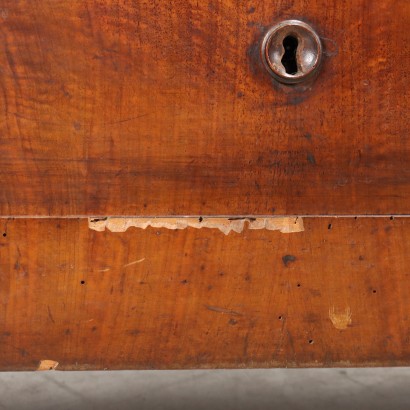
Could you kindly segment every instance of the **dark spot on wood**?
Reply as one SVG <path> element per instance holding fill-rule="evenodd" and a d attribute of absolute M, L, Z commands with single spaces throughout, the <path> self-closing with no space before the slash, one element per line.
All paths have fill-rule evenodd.
<path fill-rule="evenodd" d="M 311 153 L 309 153 L 308 152 L 307 157 L 308 162 L 312 164 L 312 165 L 316 165 L 316 160 L 313 154 Z"/>
<path fill-rule="evenodd" d="M 256 221 L 256 218 L 253 218 L 249 217 L 251 218 L 237 217 L 232 217 L 227 219 L 230 221 L 238 221 L 243 220 L 247 221 L 252 222 Z"/>
<path fill-rule="evenodd" d="M 266 29 L 260 22 L 250 21 L 248 22 L 247 23 L 247 27 L 254 28 L 256 28 L 262 33 L 266 31 Z"/>
<path fill-rule="evenodd" d="M 295 95 L 288 98 L 288 103 L 291 105 L 295 106 L 300 104 L 306 100 L 307 96 L 299 95 Z"/>
<path fill-rule="evenodd" d="M 264 67 L 260 57 L 260 46 L 259 41 L 250 46 L 247 51 L 247 53 L 249 68 L 252 74 L 259 77 L 262 73 L 266 75 L 269 75 Z M 251 27 L 257 25 L 253 23 L 248 23 L 249 24 L 247 25 Z"/>
<path fill-rule="evenodd" d="M 188 284 L 188 280 L 184 279 L 186 280 L 182 280 L 180 283 L 184 285 L 187 284 Z"/>
<path fill-rule="evenodd" d="M 108 217 L 103 217 L 105 218 L 101 218 L 91 219 L 91 223 L 95 223 L 103 221 L 107 221 Z"/>
<path fill-rule="evenodd" d="M 66 335 L 70 335 L 71 334 L 71 330 L 69 329 L 65 329 L 64 334 Z"/>
<path fill-rule="evenodd" d="M 374 226 L 371 230 L 370 232 L 372 236 L 373 235 L 374 235 L 378 233 L 379 232 L 379 228 L 376 226 Z"/>
<path fill-rule="evenodd" d="M 255 11 L 256 10 L 255 7 L 250 7 L 248 10 L 248 14 L 253 14 Z"/>
<path fill-rule="evenodd" d="M 320 321 L 320 317 L 318 314 L 312 313 L 307 313 L 309 314 L 305 314 L 303 318 L 303 322 L 312 324 L 319 323 Z"/>
<path fill-rule="evenodd" d="M 237 93 L 237 97 L 240 98 L 244 97 L 244 93 L 240 91 Z"/>
<path fill-rule="evenodd" d="M 282 260 L 285 266 L 288 267 L 290 263 L 292 263 L 296 261 L 298 259 L 295 256 L 291 255 L 286 255 L 282 257 Z"/>
<path fill-rule="evenodd" d="M 22 357 L 26 357 L 28 354 L 28 352 L 24 349 L 19 349 L 20 354 Z"/>
<path fill-rule="evenodd" d="M 305 133 L 304 136 L 304 138 L 310 141 L 311 141 L 312 137 L 313 136 L 309 133 Z"/>
<path fill-rule="evenodd" d="M 364 256 L 360 255 L 359 258 L 360 261 L 362 261 L 366 258 Z"/>
<path fill-rule="evenodd" d="M 228 323 L 233 326 L 237 324 L 238 323 L 237 320 L 233 319 L 230 319 Z"/>
<path fill-rule="evenodd" d="M 91 330 L 93 332 L 95 332 L 97 329 L 96 325 L 95 327 L 94 325 Z"/>

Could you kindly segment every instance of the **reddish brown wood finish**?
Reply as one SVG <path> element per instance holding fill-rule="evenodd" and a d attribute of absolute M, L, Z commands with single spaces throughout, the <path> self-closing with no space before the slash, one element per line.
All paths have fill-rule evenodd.
<path fill-rule="evenodd" d="M 0 215 L 152 215 L 355 214 L 410 214 L 409 80 L 410 4 L 409 0 L 326 0 L 204 1 L 182 0 L 169 1 L 93 0 L 0 0 Z M 259 63 L 258 44 L 267 28 L 279 20 L 296 17 L 311 22 L 322 37 L 327 54 L 321 75 L 311 89 L 304 92 L 278 89 Z"/>
<path fill-rule="evenodd" d="M 96 232 L 89 230 L 86 220 L 10 220 L 2 225 L 7 237 L 0 236 L 0 370 L 37 369 L 41 360 L 59 361 L 58 369 L 141 369 L 239 367 L 410 365 L 410 282 L 409 278 L 410 248 L 410 219 L 305 219 L 305 232 L 291 234 L 263 231 L 248 231 L 226 235 L 211 229 L 172 231 L 161 229 L 131 229 L 124 233 Z"/>

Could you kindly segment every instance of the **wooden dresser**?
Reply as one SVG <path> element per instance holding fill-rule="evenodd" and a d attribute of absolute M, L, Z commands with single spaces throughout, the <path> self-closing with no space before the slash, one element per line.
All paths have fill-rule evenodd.
<path fill-rule="evenodd" d="M 410 365 L 410 92 L 410 0 L 245 0 L 0 0 L 0 370 L 154 369 L 365 366 Z M 296 20 L 311 28 L 320 60 L 313 75 L 295 84 L 283 83 L 269 68 L 269 56 L 294 79 L 303 69 L 300 58 L 311 40 L 291 27 L 286 35 L 297 40 L 295 44 L 272 40 L 275 28 Z M 296 68 L 287 68 L 286 49 Z M 273 49 L 264 54 L 267 42 Z"/>

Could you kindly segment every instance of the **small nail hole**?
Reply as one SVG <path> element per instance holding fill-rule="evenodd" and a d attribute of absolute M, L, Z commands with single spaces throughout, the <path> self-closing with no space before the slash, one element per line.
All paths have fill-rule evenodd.
<path fill-rule="evenodd" d="M 309 344 L 313 344 L 314 342 L 315 341 L 311 339 L 310 341 L 309 339 Z"/>
<path fill-rule="evenodd" d="M 85 283 L 85 281 L 83 280 L 80 282 L 83 286 Z"/>
<path fill-rule="evenodd" d="M 3 237 L 6 237 L 7 235 L 7 233 L 3 233 Z"/>
<path fill-rule="evenodd" d="M 328 230 L 331 230 L 332 228 L 332 224 L 329 224 L 328 226 Z"/>

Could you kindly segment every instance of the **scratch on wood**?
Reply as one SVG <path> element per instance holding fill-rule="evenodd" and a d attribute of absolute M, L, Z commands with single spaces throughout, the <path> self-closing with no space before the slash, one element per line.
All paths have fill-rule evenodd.
<path fill-rule="evenodd" d="M 41 360 L 39 365 L 37 369 L 37 371 L 45 371 L 56 370 L 59 364 L 58 362 L 51 360 Z"/>
<path fill-rule="evenodd" d="M 129 263 L 123 266 L 124 268 L 132 266 L 143 262 L 144 260 L 145 262 L 145 258 L 142 258 L 142 259 L 132 262 Z"/>
<path fill-rule="evenodd" d="M 51 310 L 49 306 L 47 306 L 48 311 L 48 315 L 50 320 L 54 325 L 55 323 L 55 321 L 51 312 Z"/>
<path fill-rule="evenodd" d="M 349 307 L 342 311 L 337 312 L 334 306 L 333 307 L 329 309 L 329 317 L 332 323 L 336 329 L 343 330 L 347 329 L 348 326 L 351 325 L 352 321 L 352 315 L 351 311 Z"/>
<path fill-rule="evenodd" d="M 146 229 L 147 227 L 162 228 L 173 230 L 181 230 L 189 227 L 199 229 L 205 228 L 218 229 L 226 235 L 232 232 L 242 233 L 246 225 L 252 230 L 260 230 L 279 231 L 282 233 L 295 233 L 304 231 L 303 218 L 287 217 L 253 218 L 221 218 L 214 217 L 194 218 L 190 217 L 172 218 L 129 218 L 114 217 L 101 219 L 91 218 L 88 219 L 89 228 L 96 231 L 101 232 L 107 230 L 118 233 L 127 231 L 131 227 Z"/>
<path fill-rule="evenodd" d="M 223 308 L 213 306 L 205 305 L 206 308 L 211 311 L 219 313 L 232 315 L 237 316 L 242 316 L 242 314 L 238 312 Z"/>

